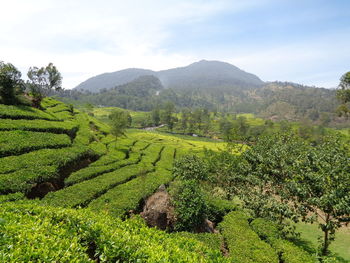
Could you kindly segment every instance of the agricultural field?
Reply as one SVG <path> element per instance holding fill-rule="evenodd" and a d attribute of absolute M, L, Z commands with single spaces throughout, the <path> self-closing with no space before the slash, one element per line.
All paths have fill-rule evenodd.
<path fill-rule="evenodd" d="M 221 152 L 227 148 L 227 144 L 219 140 L 138 129 L 128 129 L 125 136 L 116 138 L 110 134 L 110 127 L 103 121 L 111 109 L 96 108 L 93 116 L 77 110 L 52 98 L 44 98 L 41 110 L 22 107 L 0 105 L 0 231 L 0 262 L 161 262 L 283 262 L 287 263 L 302 262 L 315 262 L 315 254 L 307 252 L 301 247 L 282 238 L 277 229 L 265 227 L 270 223 L 252 218 L 241 209 L 239 200 L 229 201 L 206 194 L 211 220 L 218 224 L 216 233 L 197 233 L 183 232 L 171 233 L 148 227 L 138 214 L 142 211 L 144 202 L 161 187 L 173 185 L 177 178 L 173 170 L 173 163 L 189 153 L 203 157 L 206 150 Z M 340 247 L 349 237 L 344 235 L 343 239 L 331 248 L 345 260 L 349 258 L 345 248 Z M 247 150 L 250 146 L 237 144 L 234 154 L 238 155 Z M 253 116 L 245 116 L 252 123 L 262 122 Z M 134 113 L 133 117 L 137 118 L 141 113 Z"/>

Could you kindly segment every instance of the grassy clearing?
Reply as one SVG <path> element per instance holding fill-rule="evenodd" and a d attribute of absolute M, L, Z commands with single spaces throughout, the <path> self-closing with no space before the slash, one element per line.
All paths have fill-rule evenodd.
<path fill-rule="evenodd" d="M 335 241 L 331 243 L 330 248 L 331 252 L 335 254 L 335 255 L 339 257 L 340 262 L 350 262 L 350 227 L 343 227 L 336 232 Z M 301 239 L 307 241 L 310 247 L 316 250 L 319 244 L 318 239 L 323 233 L 319 228 L 317 224 L 311 224 L 299 223 L 296 224 L 297 230 L 301 235 Z"/>

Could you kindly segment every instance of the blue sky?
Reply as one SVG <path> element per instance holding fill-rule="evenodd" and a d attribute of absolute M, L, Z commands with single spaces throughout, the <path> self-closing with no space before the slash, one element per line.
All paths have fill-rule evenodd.
<path fill-rule="evenodd" d="M 64 78 L 64 87 L 72 88 L 89 77 L 105 72 L 110 72 L 130 67 L 147 68 L 157 70 L 183 66 L 202 59 L 226 61 L 257 75 L 263 80 L 268 81 L 279 80 L 330 88 L 336 87 L 342 74 L 350 70 L 350 1 L 344 0 L 239 0 L 214 0 L 210 1 L 190 0 L 141 0 L 117 1 L 108 0 L 100 1 L 78 0 L 72 1 L 38 0 L 28 1 L 22 0 L 0 1 L 1 8 L 0 25 L 0 60 L 12 63 L 20 69 L 24 75 L 30 66 L 42 66 L 52 62 L 59 68 Z"/>

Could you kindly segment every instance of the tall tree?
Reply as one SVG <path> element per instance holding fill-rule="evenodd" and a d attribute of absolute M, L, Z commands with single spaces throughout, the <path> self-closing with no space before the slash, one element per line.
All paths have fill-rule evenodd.
<path fill-rule="evenodd" d="M 158 126 L 160 123 L 160 111 L 158 107 L 156 107 L 152 110 L 151 115 L 152 121 L 155 126 Z"/>
<path fill-rule="evenodd" d="M 350 168 L 349 157 L 349 149 L 342 144 L 338 138 L 326 138 L 323 143 L 315 147 L 312 147 L 295 161 L 295 166 L 294 170 L 297 176 L 293 177 L 294 184 L 291 184 L 292 194 L 297 198 L 297 202 L 302 205 L 303 209 L 313 213 L 319 222 L 319 226 L 323 232 L 321 251 L 323 255 L 327 255 L 329 251 L 329 244 L 334 240 L 336 230 L 340 227 L 342 223 L 350 221 L 350 178 L 349 174 Z"/>
<path fill-rule="evenodd" d="M 1 61 L 0 62 L 0 93 L 1 101 L 5 104 L 16 104 L 18 101 L 17 96 L 18 94 L 23 92 L 24 88 L 24 84 L 22 79 L 21 78 L 21 74 L 12 64 L 8 63 L 7 64 Z"/>
<path fill-rule="evenodd" d="M 129 112 L 121 110 L 114 110 L 109 116 L 110 123 L 111 127 L 111 134 L 116 137 L 116 141 L 118 137 L 123 136 L 125 135 L 125 131 L 131 124 L 131 122 L 132 120 L 130 115 Z"/>
<path fill-rule="evenodd" d="M 40 107 L 40 103 L 43 98 L 50 93 L 51 90 L 55 90 L 57 91 L 61 89 L 62 77 L 60 73 L 55 66 L 51 62 L 45 67 L 38 68 L 36 67 L 31 67 L 27 74 L 29 80 L 27 84 L 31 93 L 33 97 L 33 106 Z"/>
<path fill-rule="evenodd" d="M 162 117 L 163 122 L 168 125 L 169 130 L 171 130 L 173 129 L 175 118 L 174 120 L 173 114 L 175 110 L 175 106 L 174 103 L 170 102 L 166 102 L 168 103 L 165 103 L 163 112 Z"/>

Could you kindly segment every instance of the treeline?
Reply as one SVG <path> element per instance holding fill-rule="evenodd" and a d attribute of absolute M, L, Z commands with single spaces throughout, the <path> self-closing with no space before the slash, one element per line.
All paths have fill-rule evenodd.
<path fill-rule="evenodd" d="M 164 89 L 162 85 L 156 77 L 152 76 L 143 76 L 131 82 L 108 90 L 104 89 L 97 93 L 92 93 L 88 91 L 71 91 L 61 92 L 59 96 L 69 97 L 78 100 L 102 106 L 114 106 L 132 110 L 145 111 L 150 111 L 165 102 L 170 101 L 179 109 L 188 108 L 192 109 L 199 108 L 205 108 L 211 111 L 243 113 L 252 113 L 265 118 L 272 118 L 276 120 L 280 120 L 285 119 L 291 121 L 295 121 L 303 119 L 308 119 L 314 122 L 323 122 L 328 119 L 333 120 L 335 116 L 334 112 L 338 105 L 335 95 L 336 91 L 327 89 L 311 87 L 290 83 L 272 82 L 267 84 L 263 87 L 254 87 L 250 88 L 238 86 L 230 87 L 189 88 Z"/>

